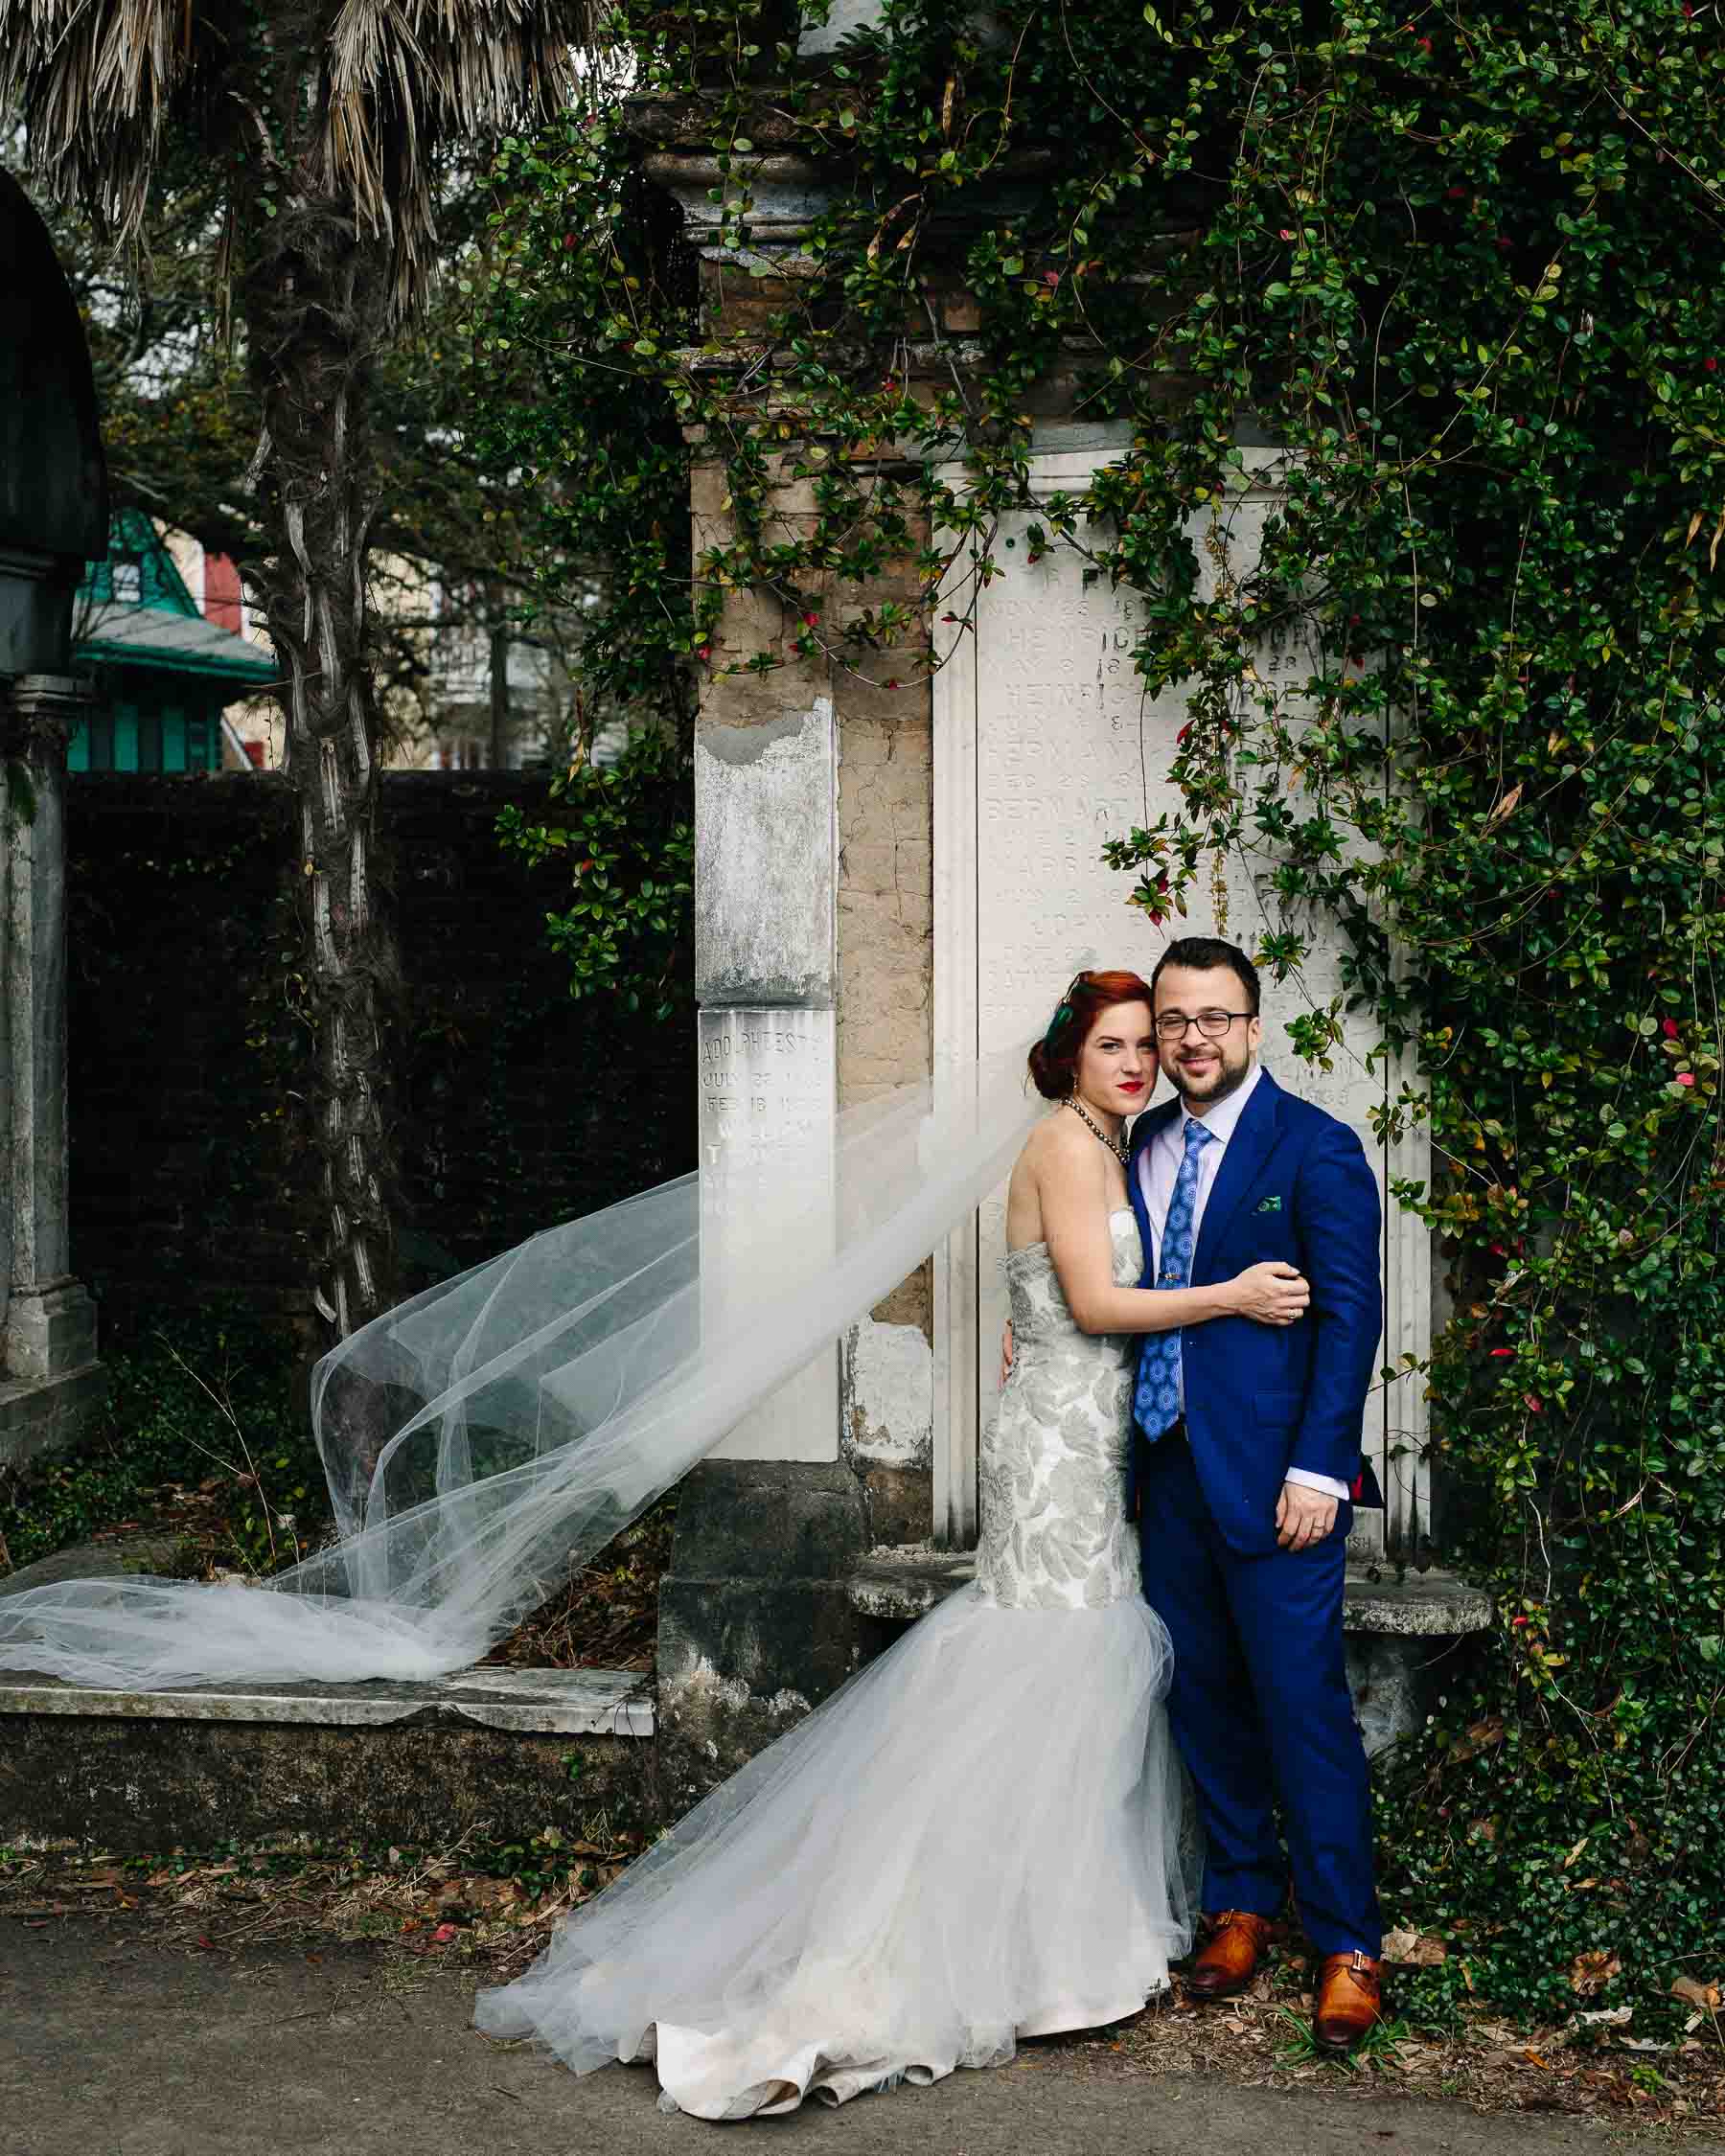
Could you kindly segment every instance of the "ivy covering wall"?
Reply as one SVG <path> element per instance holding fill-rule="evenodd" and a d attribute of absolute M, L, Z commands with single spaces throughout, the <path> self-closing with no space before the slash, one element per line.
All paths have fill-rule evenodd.
<path fill-rule="evenodd" d="M 817 63 L 794 57 L 788 11 L 714 5 L 634 10 L 634 96 L 511 148 L 492 279 L 474 295 L 474 379 L 537 339 L 542 393 L 488 407 L 530 470 L 564 474 L 568 516 L 622 567 L 594 646 L 608 687 L 650 704 L 673 677 L 780 663 L 728 629 L 727 593 L 776 594 L 801 653 L 862 668 L 891 647 L 910 697 L 964 630 L 998 511 L 1022 504 L 1034 416 L 1052 409 L 1124 425 L 1128 444 L 1088 490 L 1046 511 L 1037 544 L 1075 547 L 1146 606 L 1142 680 L 1189 701 L 1176 766 L 1185 817 L 1116 837 L 1122 899 L 1163 920 L 1221 847 L 1271 860 L 1282 918 L 1262 954 L 1278 977 L 1340 925 L 1350 988 L 1419 1073 L 1397 1112 L 1429 1127 L 1432 1181 L 1399 1192 L 1436 1229 L 1454 1312 L 1428 1370 L 1458 1561 L 1496 1592 L 1501 1622 L 1386 1787 L 1390 1907 L 1450 1941 L 1414 1997 L 1431 2009 L 1463 1989 L 1546 2019 L 1633 2002 L 1638 2031 L 1665 2033 L 1725 1926 L 1725 1156 L 1720 1118 L 1725 618 L 1725 51 L 1717 7 L 1672 0 L 1485 0 L 1465 9 L 1258 0 L 1014 0 L 978 15 L 906 0 Z M 645 137 L 706 146 L 728 236 L 762 274 L 723 345 L 639 169 Z M 1242 438 L 1286 446 L 1288 490 L 1256 567 L 1198 597 L 1207 515 L 1239 482 Z M 826 212 L 778 271 L 753 226 L 766 152 L 799 157 L 825 185 Z M 732 536 L 689 558 L 685 434 L 722 460 Z M 924 609 L 871 602 L 869 580 L 911 561 L 926 580 Z M 1295 696 L 1258 677 L 1267 638 L 1298 655 Z M 813 516 L 773 514 L 787 481 L 812 488 Z M 973 583 L 932 598 L 952 561 L 951 533 Z M 1298 1044 L 1322 1056 L 1334 1013 L 1318 1013 Z"/>

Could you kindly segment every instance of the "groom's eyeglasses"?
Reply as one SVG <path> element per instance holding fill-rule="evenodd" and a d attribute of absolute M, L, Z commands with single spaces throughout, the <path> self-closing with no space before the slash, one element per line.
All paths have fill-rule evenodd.
<path fill-rule="evenodd" d="M 1159 1040 L 1171 1042 L 1183 1039 L 1188 1027 L 1195 1024 L 1204 1038 L 1213 1040 L 1223 1038 L 1235 1021 L 1257 1016 L 1253 1012 L 1230 1012 L 1219 1010 L 1206 1010 L 1189 1017 L 1179 1013 L 1168 1013 L 1158 1017 L 1155 1021 L 1155 1031 Z"/>

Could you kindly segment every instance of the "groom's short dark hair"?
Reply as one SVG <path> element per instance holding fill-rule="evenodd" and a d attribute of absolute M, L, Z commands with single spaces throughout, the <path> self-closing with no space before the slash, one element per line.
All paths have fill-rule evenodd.
<path fill-rule="evenodd" d="M 1162 972 L 1169 965 L 1194 970 L 1204 971 L 1226 967 L 1236 975 L 1245 993 L 1251 1014 L 1258 1015 L 1261 1000 L 1259 975 L 1253 962 L 1241 949 L 1220 938 L 1194 936 L 1176 939 L 1163 950 L 1151 975 L 1152 999 Z"/>

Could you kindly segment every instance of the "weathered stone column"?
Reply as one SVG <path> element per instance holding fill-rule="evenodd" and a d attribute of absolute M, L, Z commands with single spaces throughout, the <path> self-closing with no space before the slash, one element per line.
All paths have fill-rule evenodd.
<path fill-rule="evenodd" d="M 67 1204 L 65 789 L 67 741 L 90 696 L 87 682 L 59 675 L 18 676 L 0 696 L 7 784 L 3 837 L 5 1040 L 0 1061 L 0 1120 L 6 1133 L 6 1299 L 0 1354 L 0 1464 L 17 1464 L 37 1452 L 68 1442 L 102 1395 L 94 1304 L 71 1272 Z"/>
<path fill-rule="evenodd" d="M 789 660 L 770 675 L 717 675 L 703 698 L 696 733 L 696 954 L 703 1273 L 708 1321 L 723 1324 L 724 1285 L 751 1271 L 752 1197 L 794 1189 L 810 1204 L 810 1232 L 818 1239 L 822 1184 L 829 1186 L 836 1100 L 837 731 L 824 665 Z M 662 1770 L 678 1811 L 842 1683 L 858 1660 L 847 1579 L 867 1540 L 864 1493 L 839 1455 L 838 1353 L 828 1348 L 747 1418 L 682 1486 L 671 1570 L 660 1587 L 658 1650 Z M 720 541 L 726 521 L 722 472 L 706 465 L 697 469 L 692 504 L 696 555 Z M 736 640 L 789 641 L 776 600 L 742 592 L 732 599 Z M 794 482 L 781 504 L 786 517 L 803 514 Z"/>

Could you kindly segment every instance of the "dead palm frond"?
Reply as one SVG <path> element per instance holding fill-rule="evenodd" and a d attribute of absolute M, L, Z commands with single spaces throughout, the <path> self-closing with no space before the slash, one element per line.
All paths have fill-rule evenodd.
<path fill-rule="evenodd" d="M 239 173 L 350 206 L 357 231 L 387 242 L 394 312 L 406 313 L 429 283 L 438 164 L 448 147 L 552 109 L 573 82 L 575 54 L 595 33 L 592 0 L 288 0 L 250 14 L 222 0 L 0 0 L 0 100 L 24 119 L 34 167 L 60 200 L 80 205 L 121 244 L 136 243 L 167 127 L 179 123 Z"/>

